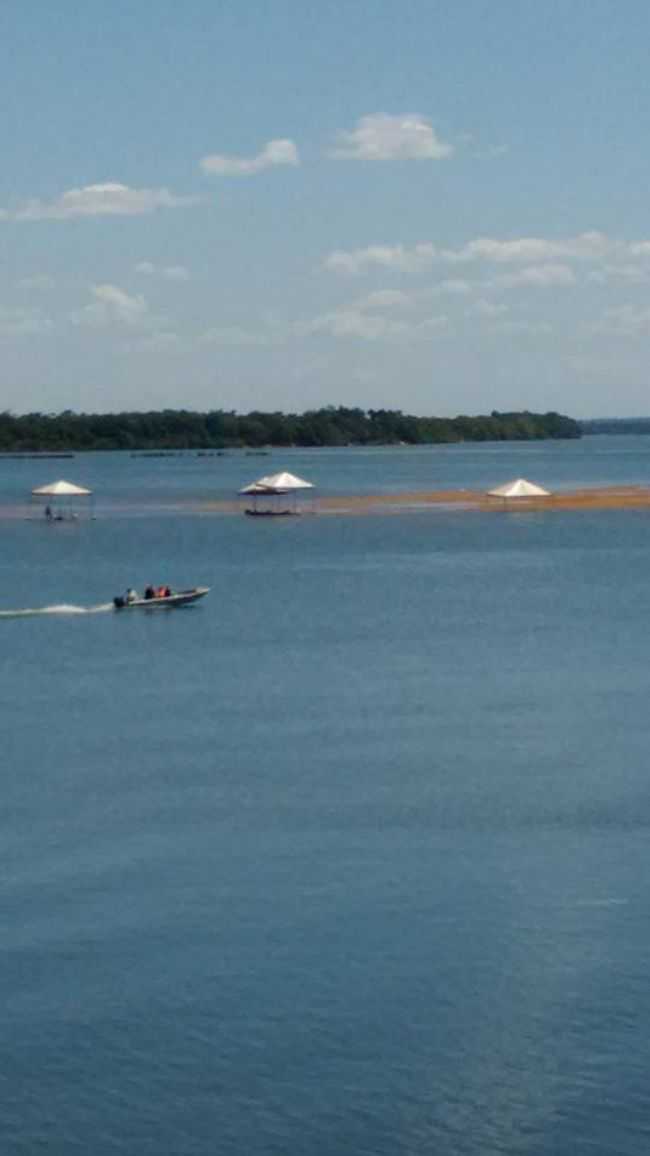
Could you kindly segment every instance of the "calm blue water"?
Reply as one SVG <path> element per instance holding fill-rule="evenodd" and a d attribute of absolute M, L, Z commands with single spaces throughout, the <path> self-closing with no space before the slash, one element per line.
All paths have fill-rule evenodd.
<path fill-rule="evenodd" d="M 647 1078 L 650 1061 L 650 779 L 650 512 L 611 511 L 487 514 L 435 510 L 399 516 L 308 518 L 272 521 L 162 513 L 136 519 L 110 505 L 137 489 L 143 502 L 207 493 L 220 470 L 222 491 L 283 465 L 317 479 L 324 492 L 419 488 L 428 472 L 433 484 L 473 486 L 522 474 L 545 484 L 645 481 L 650 474 L 650 439 L 594 438 L 576 444 L 275 455 L 265 459 L 142 460 L 112 455 L 46 463 L 0 463 L 0 497 L 11 503 L 31 485 L 62 475 L 98 486 L 97 521 L 56 528 L 20 519 L 0 521 L 0 606 L 98 605 L 132 582 L 208 583 L 213 593 L 196 608 L 168 613 L 73 613 L 0 619 L 1 811 L 4 1024 L 0 1044 L 0 1151 L 8 1156 L 149 1156 L 333 1156 L 647 1154 L 650 1143 Z"/>
<path fill-rule="evenodd" d="M 95 490 L 97 510 L 104 513 L 135 513 L 181 502 L 232 499 L 241 487 L 263 475 L 287 469 L 313 482 L 317 493 L 325 495 L 356 494 L 462 488 L 486 490 L 520 474 L 557 491 L 583 485 L 650 484 L 650 436 L 595 436 L 572 442 L 512 443 L 506 445 L 494 443 L 425 447 L 301 450 L 274 450 L 262 456 L 231 450 L 220 456 L 200 456 L 193 450 L 165 458 L 133 457 L 129 453 L 77 454 L 70 460 L 0 460 L 0 510 L 11 508 L 29 514 L 31 489 L 62 477 Z"/>

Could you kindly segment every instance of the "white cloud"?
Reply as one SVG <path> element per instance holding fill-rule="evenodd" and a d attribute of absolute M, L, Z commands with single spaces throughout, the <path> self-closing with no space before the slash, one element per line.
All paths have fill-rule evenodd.
<path fill-rule="evenodd" d="M 491 319 L 497 317 L 502 316 L 509 311 L 509 307 L 502 303 L 497 303 L 482 299 L 478 299 L 472 306 L 470 312 L 478 316 Z"/>
<path fill-rule="evenodd" d="M 452 278 L 450 279 L 444 279 L 439 282 L 432 288 L 432 292 L 445 294 L 456 295 L 460 296 L 469 294 L 472 290 L 471 284 L 465 280 Z"/>
<path fill-rule="evenodd" d="M 416 337 L 426 337 L 430 335 L 441 335 L 449 330 L 450 325 L 449 318 L 445 315 L 429 316 L 409 327 L 409 336 Z"/>
<path fill-rule="evenodd" d="M 230 176 L 242 176 L 253 175 L 271 167 L 288 165 L 294 167 L 300 164 L 298 149 L 293 141 L 289 139 L 276 139 L 268 142 L 259 153 L 251 157 L 240 157 L 217 154 L 207 155 L 201 159 L 200 165 L 204 172 L 211 174 Z"/>
<path fill-rule="evenodd" d="M 478 151 L 474 155 L 479 158 L 484 159 L 494 159 L 508 154 L 509 150 L 508 144 L 500 144 L 492 145 Z"/>
<path fill-rule="evenodd" d="M 188 269 L 184 266 L 178 265 L 162 267 L 161 274 L 165 279 L 172 280 L 180 280 L 185 281 L 189 280 L 190 276 Z"/>
<path fill-rule="evenodd" d="M 650 278 L 650 271 L 645 264 L 631 264 L 605 264 L 599 269 L 595 269 L 589 272 L 586 279 L 592 283 L 602 285 L 615 281 L 640 284 L 647 283 Z"/>
<path fill-rule="evenodd" d="M 402 245 L 375 245 L 350 251 L 337 250 L 329 254 L 324 260 L 324 268 L 330 271 L 352 275 L 358 275 L 373 267 L 391 269 L 397 272 L 416 273 L 430 268 L 437 255 L 435 247 L 427 242 L 409 248 Z"/>
<path fill-rule="evenodd" d="M 143 275 L 160 278 L 168 280 L 179 280 L 186 281 L 191 277 L 186 267 L 180 265 L 164 266 L 156 265 L 148 261 L 141 261 L 135 267 L 135 272 Z"/>
<path fill-rule="evenodd" d="M 201 342 L 221 346 L 257 346 L 269 344 L 273 339 L 273 335 L 267 332 L 250 330 L 239 326 L 228 326 L 224 327 L 214 327 L 204 332 L 201 336 Z"/>
<path fill-rule="evenodd" d="M 497 320 L 490 326 L 490 333 L 497 335 L 520 335 L 518 334 L 543 335 L 548 334 L 552 332 L 552 327 L 548 322 L 523 319 L 521 320 L 514 320 L 506 319 L 504 320 Z"/>
<path fill-rule="evenodd" d="M 24 277 L 18 282 L 20 288 L 30 290 L 46 291 L 54 288 L 55 283 L 53 278 L 46 274 L 37 274 Z"/>
<path fill-rule="evenodd" d="M 443 159 L 453 152 L 453 147 L 437 136 L 429 120 L 417 114 L 410 114 L 394 116 L 380 113 L 361 117 L 352 131 L 341 131 L 337 136 L 337 144 L 330 152 L 331 158 L 342 159 L 379 161 L 414 159 Z"/>
<path fill-rule="evenodd" d="M 346 337 L 359 338 L 370 341 L 403 334 L 406 328 L 403 322 L 396 322 L 384 316 L 373 316 L 362 310 L 348 307 L 335 310 L 315 318 L 305 326 L 305 332 L 309 334 L 324 333 L 337 338 Z"/>
<path fill-rule="evenodd" d="M 622 337 L 644 336 L 650 334 L 650 306 L 626 304 L 621 306 L 611 308 L 605 311 L 600 320 L 594 327 L 594 331 Z"/>
<path fill-rule="evenodd" d="M 337 309 L 317 317 L 299 327 L 297 331 L 303 335 L 312 335 L 322 333 L 337 338 L 354 338 L 370 341 L 397 339 L 412 339 L 423 338 L 444 332 L 448 327 L 448 318 L 443 316 L 428 317 L 416 322 L 409 322 L 394 319 L 384 314 L 374 315 L 354 305 Z"/>
<path fill-rule="evenodd" d="M 404 313 L 416 305 L 416 298 L 402 292 L 387 289 L 372 292 L 358 299 L 306 320 L 283 321 L 272 315 L 262 319 L 259 328 L 235 325 L 209 329 L 200 336 L 201 343 L 223 346 L 265 346 L 283 344 L 289 341 L 321 334 L 336 338 L 356 338 L 368 341 L 399 338 L 403 336 L 424 337 L 445 327 L 448 319 L 437 317 L 426 317 L 420 320 L 403 319 Z"/>
<path fill-rule="evenodd" d="M 190 344 L 173 331 L 159 330 L 138 338 L 124 347 L 123 352 L 128 353 L 175 353 L 188 352 Z"/>
<path fill-rule="evenodd" d="M 48 203 L 34 198 L 12 213 L 5 212 L 3 216 L 19 221 L 28 221 L 52 219 L 63 220 L 82 217 L 143 215 L 154 211 L 159 208 L 172 208 L 195 203 L 198 198 L 177 196 L 165 188 L 151 189 L 136 189 L 117 183 L 112 182 L 70 189 L 54 201 Z"/>
<path fill-rule="evenodd" d="M 505 274 L 493 279 L 487 287 L 504 288 L 513 288 L 523 286 L 537 287 L 566 286 L 575 284 L 576 280 L 575 273 L 568 265 L 557 263 L 530 266 L 511 274 Z"/>
<path fill-rule="evenodd" d="M 615 244 L 604 234 L 593 231 L 584 233 L 572 238 L 555 240 L 533 237 L 524 237 L 507 240 L 488 238 L 476 238 L 457 250 L 446 250 L 441 254 L 444 259 L 451 262 L 464 262 L 480 260 L 497 263 L 524 262 L 539 262 L 575 259 L 596 260 L 605 256 L 611 251 Z"/>
<path fill-rule="evenodd" d="M 437 260 L 453 264 L 458 263 L 483 262 L 495 264 L 540 263 L 574 260 L 598 261 L 621 248 L 620 244 L 597 232 L 586 232 L 575 237 L 562 240 L 548 240 L 543 238 L 525 237 L 504 240 L 486 237 L 473 239 L 458 249 L 440 249 L 430 242 L 421 242 L 409 248 L 402 245 L 376 245 L 350 251 L 336 250 L 325 258 L 324 267 L 331 271 L 350 274 L 359 274 L 374 266 L 380 266 L 401 272 L 416 273 L 427 269 Z M 639 243 L 628 248 L 641 252 Z"/>
<path fill-rule="evenodd" d="M 411 246 L 383 244 L 348 250 L 335 250 L 325 257 L 323 265 L 326 270 L 352 275 L 364 273 L 375 266 L 403 273 L 417 273 L 427 270 L 437 261 L 452 264 L 484 263 L 489 264 L 528 264 L 536 266 L 546 263 L 558 264 L 571 261 L 599 263 L 609 257 L 640 258 L 650 255 L 650 242 L 623 243 L 594 230 L 560 240 L 535 237 L 520 237 L 506 240 L 486 237 L 472 239 L 457 249 L 443 249 L 426 240 Z"/>
<path fill-rule="evenodd" d="M 398 290 L 385 289 L 372 292 L 361 298 L 355 303 L 355 307 L 362 310 L 381 310 L 395 308 L 408 308 L 412 303 L 412 298 L 407 294 Z"/>
<path fill-rule="evenodd" d="M 74 313 L 71 318 L 75 324 L 96 326 L 121 325 L 132 327 L 152 322 L 145 299 L 140 295 L 131 295 L 118 287 L 110 284 L 93 285 L 91 292 L 94 300 L 79 311 Z"/>
<path fill-rule="evenodd" d="M 0 339 L 19 337 L 41 336 L 53 332 L 54 324 L 50 318 L 43 316 L 38 310 L 32 310 L 0 306 Z"/>

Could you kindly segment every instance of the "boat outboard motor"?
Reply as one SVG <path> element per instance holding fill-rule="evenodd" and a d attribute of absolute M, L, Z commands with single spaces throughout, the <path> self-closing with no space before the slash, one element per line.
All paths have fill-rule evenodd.
<path fill-rule="evenodd" d="M 126 598 L 123 596 L 116 596 L 113 600 L 114 607 L 118 609 L 126 606 Z"/>

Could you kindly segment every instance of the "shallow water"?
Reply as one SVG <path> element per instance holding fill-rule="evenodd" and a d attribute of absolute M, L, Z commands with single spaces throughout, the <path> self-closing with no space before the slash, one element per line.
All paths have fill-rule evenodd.
<path fill-rule="evenodd" d="M 173 512 L 177 505 L 234 499 L 241 488 L 261 476 L 286 469 L 314 483 L 317 495 L 372 494 L 453 489 L 487 490 L 519 475 L 556 491 L 585 485 L 650 484 L 650 437 L 638 436 L 594 436 L 575 441 L 527 443 L 472 443 L 444 446 L 354 448 L 305 450 L 280 448 L 258 456 L 235 450 L 203 457 L 195 451 L 178 452 L 169 457 L 134 457 L 129 453 L 77 454 L 70 460 L 0 459 L 0 513 L 27 516 L 42 512 L 42 503 L 35 507 L 30 498 L 31 489 L 62 477 L 95 490 L 94 507 L 99 516 L 137 514 L 155 507 Z"/>
<path fill-rule="evenodd" d="M 22 520 L 0 522 L 2 610 L 50 608 L 48 613 L 0 621 L 0 699 L 3 705 L 2 818 L 5 1026 L 0 1047 L 2 1151 L 13 1154 L 304 1154 L 647 1153 L 650 1014 L 647 860 L 650 849 L 648 613 L 650 609 L 650 513 L 627 511 L 486 515 L 438 510 L 394 517 L 259 520 L 163 515 L 135 519 L 100 507 L 96 521 L 55 527 Z M 643 481 L 648 441 L 600 438 L 558 447 L 462 447 L 469 485 L 523 474 L 543 483 Z M 194 464 L 110 456 L 52 464 L 80 481 L 103 479 L 102 493 L 198 493 Z M 334 489 L 360 476 L 371 493 L 395 473 L 416 490 L 424 453 L 341 451 L 330 477 L 319 454 L 288 466 Z M 71 608 L 99 608 L 128 584 L 211 585 L 206 602 L 170 613 L 69 613 Z M 272 465 L 241 457 L 242 482 Z M 165 481 L 148 485 L 149 466 Z"/>

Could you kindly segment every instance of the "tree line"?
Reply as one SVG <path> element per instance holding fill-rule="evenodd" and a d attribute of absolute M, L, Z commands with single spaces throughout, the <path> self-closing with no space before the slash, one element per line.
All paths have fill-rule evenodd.
<path fill-rule="evenodd" d="M 266 446 L 297 446 L 304 447 L 360 445 L 456 443 L 466 441 L 491 441 L 581 437 L 580 426 L 576 421 L 559 413 L 503 412 L 494 411 L 489 415 L 448 418 L 412 416 L 399 410 L 354 408 L 329 406 L 299 414 L 255 411 L 245 414 L 220 409 L 204 413 L 185 410 L 88 414 L 67 410 L 57 414 L 31 413 L 17 416 L 7 412 L 0 414 L 0 452 L 120 450 L 260 448 Z"/>

